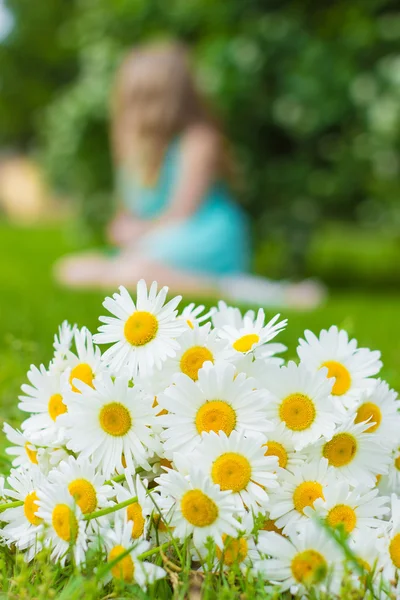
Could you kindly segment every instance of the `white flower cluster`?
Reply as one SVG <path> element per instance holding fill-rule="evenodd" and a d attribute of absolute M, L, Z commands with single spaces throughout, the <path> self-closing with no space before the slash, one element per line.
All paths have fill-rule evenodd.
<path fill-rule="evenodd" d="M 206 569 L 237 569 L 263 579 L 266 584 L 306 596 L 313 587 L 339 595 L 345 566 L 355 586 L 364 586 L 367 575 L 378 597 L 387 597 L 382 581 L 395 582 L 400 568 L 400 469 L 398 395 L 383 381 L 375 378 L 381 368 L 380 353 L 357 347 L 357 342 L 335 326 L 321 332 L 318 338 L 308 330 L 298 344 L 298 362 L 285 362 L 277 356 L 286 347 L 272 340 L 287 326 L 277 315 L 266 324 L 264 311 L 242 313 L 222 302 L 205 315 L 203 307 L 188 306 L 178 315 L 179 296 L 166 303 L 167 288 L 138 283 L 136 303 L 124 287 L 103 303 L 112 316 L 104 316 L 97 335 L 64 322 L 55 338 L 53 358 L 48 368 L 32 366 L 28 374 L 29 384 L 22 385 L 19 408 L 29 415 L 18 432 L 6 424 L 3 429 L 12 445 L 7 451 L 13 460 L 11 473 L 0 486 L 1 543 L 14 546 L 30 560 L 44 547 L 50 548 L 54 561 L 85 565 L 87 551 L 97 547 L 109 565 L 104 574 L 143 586 L 167 575 L 164 569 L 145 559 L 170 546 L 172 552 L 183 543 L 191 550 L 194 567 Z M 335 531 L 355 559 L 346 564 Z M 108 344 L 103 355 L 97 344 Z"/>

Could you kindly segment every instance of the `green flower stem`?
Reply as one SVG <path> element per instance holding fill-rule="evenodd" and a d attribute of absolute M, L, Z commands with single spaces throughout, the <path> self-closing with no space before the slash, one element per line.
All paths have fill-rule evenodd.
<path fill-rule="evenodd" d="M 112 485 L 113 483 L 117 483 L 121 482 L 125 480 L 125 474 L 120 474 L 115 477 L 104 482 L 105 485 Z"/>
<path fill-rule="evenodd" d="M 168 548 L 171 544 L 170 542 L 166 542 L 161 545 L 157 547 L 151 549 L 143 553 L 137 557 L 138 559 L 143 560 L 161 551 L 163 551 Z"/>
<path fill-rule="evenodd" d="M 2 512 L 10 508 L 15 508 L 23 505 L 25 503 L 22 501 L 15 501 L 13 502 L 4 504 L 0 504 L 0 512 Z"/>
<path fill-rule="evenodd" d="M 123 481 L 127 478 L 126 477 L 124 473 L 122 473 L 113 478 L 110 479 L 104 482 L 105 485 L 112 485 L 113 482 L 118 483 Z M 135 474 L 138 474 L 144 471 L 144 469 L 140 467 L 138 467 L 135 472 Z"/>
<path fill-rule="evenodd" d="M 110 514 L 119 510 L 125 508 L 134 503 L 138 501 L 138 497 L 136 496 L 113 506 L 107 507 L 98 511 L 87 514 L 84 516 L 84 520 L 89 520 Z"/>

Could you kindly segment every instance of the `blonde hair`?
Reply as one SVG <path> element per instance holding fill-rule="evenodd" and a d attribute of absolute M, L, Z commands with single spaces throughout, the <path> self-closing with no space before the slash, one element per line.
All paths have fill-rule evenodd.
<path fill-rule="evenodd" d="M 192 125 L 203 124 L 210 126 L 222 135 L 219 125 L 208 109 L 196 87 L 185 47 L 177 43 L 146 45 L 132 50 L 123 61 L 118 71 L 112 97 L 112 129 L 111 133 L 114 159 L 115 163 L 131 166 L 138 171 L 144 183 L 151 184 L 156 180 L 165 151 L 170 141 L 177 135 Z M 218 169 L 222 176 L 229 177 L 232 171 L 232 162 L 224 139 Z"/>

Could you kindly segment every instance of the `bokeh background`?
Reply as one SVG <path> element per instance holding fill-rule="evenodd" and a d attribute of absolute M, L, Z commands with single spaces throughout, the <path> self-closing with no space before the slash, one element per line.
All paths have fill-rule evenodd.
<path fill-rule="evenodd" d="M 254 271 L 272 277 L 320 277 L 332 290 L 327 305 L 311 314 L 292 314 L 286 339 L 294 355 L 295 339 L 306 326 L 315 330 L 333 323 L 347 327 L 363 344 L 382 348 L 389 382 L 399 385 L 400 343 L 399 307 L 400 290 L 400 8 L 396 0 L 342 0 L 320 3 L 304 0 L 170 0 L 45 0 L 0 0 L 0 203 L 3 214 L 0 221 L 0 390 L 8 402 L 15 392 L 30 360 L 46 360 L 54 329 L 64 317 L 95 328 L 101 307 L 99 294 L 65 292 L 57 288 L 50 277 L 50 265 L 61 253 L 99 242 L 112 208 L 113 179 L 108 141 L 108 94 L 116 65 L 128 47 L 148 39 L 172 37 L 189 43 L 200 82 L 216 107 L 234 147 L 241 171 L 240 200 L 252 216 L 256 251 Z"/>

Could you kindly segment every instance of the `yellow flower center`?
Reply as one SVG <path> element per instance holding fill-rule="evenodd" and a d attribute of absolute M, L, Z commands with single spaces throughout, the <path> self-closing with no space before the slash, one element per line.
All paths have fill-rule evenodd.
<path fill-rule="evenodd" d="M 245 489 L 250 481 L 251 475 L 251 466 L 247 458 L 240 454 L 232 452 L 227 452 L 218 457 L 214 462 L 212 466 L 211 476 L 214 482 L 219 485 L 222 491 L 230 490 L 237 493 Z"/>
<path fill-rule="evenodd" d="M 376 404 L 369 402 L 363 404 L 358 408 L 355 420 L 355 423 L 359 423 L 367 421 L 374 423 L 367 429 L 366 429 L 365 433 L 371 433 L 377 430 L 381 424 L 382 418 L 382 414 L 380 408 Z"/>
<path fill-rule="evenodd" d="M 124 326 L 124 334 L 127 341 L 133 346 L 144 346 L 153 340 L 156 336 L 158 329 L 158 321 L 154 315 L 146 311 L 137 311 L 128 318 Z"/>
<path fill-rule="evenodd" d="M 153 520 L 155 528 L 160 532 L 167 532 L 168 528 L 161 516 L 160 514 L 153 514 Z M 171 531 L 173 528 L 170 527 L 169 530 Z"/>
<path fill-rule="evenodd" d="M 400 470 L 400 456 L 399 456 L 395 459 L 394 464 L 396 469 L 399 470 Z"/>
<path fill-rule="evenodd" d="M 212 525 L 218 517 L 219 511 L 217 506 L 213 500 L 198 489 L 186 491 L 181 500 L 181 509 L 183 517 L 192 525 L 198 527 L 206 527 Z"/>
<path fill-rule="evenodd" d="M 172 461 L 169 461 L 171 460 L 165 458 L 161 458 L 160 461 L 160 466 L 162 467 L 166 467 L 170 469 L 172 469 L 173 468 Z"/>
<path fill-rule="evenodd" d="M 218 545 L 216 548 L 216 555 L 219 561 L 223 557 L 223 563 L 228 566 L 232 566 L 234 564 L 238 564 L 243 561 L 246 557 L 248 552 L 248 545 L 247 541 L 243 538 L 237 539 L 233 539 L 223 533 L 222 538 L 224 545 L 222 552 Z"/>
<path fill-rule="evenodd" d="M 273 441 L 269 441 L 263 445 L 267 447 L 266 453 L 265 451 L 265 456 L 276 456 L 278 459 L 279 466 L 285 469 L 288 462 L 288 456 L 287 452 L 283 446 L 283 445 L 278 442 Z"/>
<path fill-rule="evenodd" d="M 390 557 L 392 561 L 396 568 L 400 568 L 400 533 L 397 533 L 392 539 L 389 545 L 389 551 Z"/>
<path fill-rule="evenodd" d="M 294 578 L 297 582 L 301 583 L 307 587 L 313 585 L 320 583 L 326 576 L 328 571 L 328 566 L 324 557 L 318 552 L 314 550 L 306 550 L 295 555 L 291 563 L 291 570 Z"/>
<path fill-rule="evenodd" d="M 314 404 L 308 396 L 300 393 L 296 393 L 290 395 L 283 400 L 279 408 L 279 414 L 280 418 L 286 425 L 290 429 L 294 431 L 302 431 L 308 429 L 314 421 L 316 414 Z"/>
<path fill-rule="evenodd" d="M 218 400 L 213 400 L 207 402 L 200 407 L 196 415 L 195 423 L 198 433 L 213 431 L 217 433 L 222 430 L 228 437 L 233 430 L 236 424 L 236 414 L 232 407 L 227 402 Z"/>
<path fill-rule="evenodd" d="M 127 520 L 133 522 L 132 533 L 131 535 L 133 539 L 137 539 L 143 534 L 145 522 L 143 515 L 142 508 L 138 502 L 132 504 L 127 507 Z"/>
<path fill-rule="evenodd" d="M 96 491 L 93 485 L 88 481 L 84 479 L 77 479 L 68 484 L 68 490 L 71 495 L 81 510 L 83 514 L 87 514 L 95 511 L 97 504 L 97 496 Z"/>
<path fill-rule="evenodd" d="M 37 495 L 35 491 L 33 491 L 26 496 L 24 503 L 24 512 L 25 516 L 30 523 L 35 526 L 39 525 L 43 520 L 37 516 L 36 517 L 36 512 L 39 508 Z"/>
<path fill-rule="evenodd" d="M 116 563 L 111 569 L 111 572 L 114 578 L 120 579 L 127 583 L 131 583 L 134 578 L 134 570 L 135 570 L 133 561 L 130 555 L 127 555 Z M 108 558 L 108 562 L 110 563 L 116 559 L 126 551 L 126 548 L 120 545 L 116 545 L 109 553 Z"/>
<path fill-rule="evenodd" d="M 29 442 L 26 442 L 24 446 L 25 451 L 31 463 L 35 464 L 39 464 L 38 463 L 37 455 L 39 453 L 35 450 L 31 450 L 30 446 Z"/>
<path fill-rule="evenodd" d="M 93 388 L 94 373 L 93 373 L 92 369 L 89 364 L 85 363 L 80 363 L 74 367 L 71 371 L 69 379 L 69 383 L 70 383 L 74 392 L 81 393 L 72 383 L 74 379 L 78 379 L 89 386 Z"/>
<path fill-rule="evenodd" d="M 363 558 L 357 557 L 357 562 L 368 574 L 371 570 L 371 565 L 365 560 Z"/>
<path fill-rule="evenodd" d="M 62 396 L 59 394 L 55 394 L 51 396 L 51 397 L 48 403 L 48 411 L 50 416 L 53 421 L 57 421 L 56 420 L 58 416 L 67 412 L 67 406 L 64 404 Z"/>
<path fill-rule="evenodd" d="M 106 433 L 115 437 L 121 437 L 126 435 L 132 426 L 132 418 L 128 409 L 120 403 L 116 402 L 112 402 L 103 406 L 100 412 L 99 419 L 101 427 Z"/>
<path fill-rule="evenodd" d="M 270 531 L 275 532 L 283 536 L 282 529 L 278 528 L 273 520 L 266 518 L 261 529 L 265 531 Z"/>
<path fill-rule="evenodd" d="M 349 506 L 343 504 L 339 504 L 330 509 L 326 517 L 326 522 L 332 527 L 338 527 L 342 525 L 346 533 L 351 533 L 355 528 L 357 519 L 355 511 Z"/>
<path fill-rule="evenodd" d="M 305 481 L 297 486 L 293 494 L 293 501 L 295 509 L 300 513 L 304 515 L 304 507 L 313 507 L 314 502 L 318 498 L 324 498 L 322 485 L 318 482 L 314 481 Z"/>
<path fill-rule="evenodd" d="M 204 362 L 209 361 L 214 362 L 213 356 L 211 352 L 207 348 L 200 346 L 195 346 L 185 351 L 180 361 L 180 367 L 181 371 L 195 381 L 198 379 L 198 373 L 199 369 L 203 367 Z"/>
<path fill-rule="evenodd" d="M 75 515 L 70 507 L 65 504 L 57 504 L 53 510 L 52 515 L 52 525 L 58 537 L 67 542 L 75 542 L 78 534 L 78 523 Z"/>
<path fill-rule="evenodd" d="M 243 336 L 239 338 L 233 343 L 233 347 L 236 351 L 244 353 L 250 351 L 254 344 L 258 343 L 260 341 L 260 337 L 256 334 L 248 334 Z"/>
<path fill-rule="evenodd" d="M 329 464 L 335 467 L 341 467 L 350 463 L 355 457 L 357 450 L 357 441 L 350 433 L 338 433 L 328 442 L 324 444 L 323 451 L 323 456 L 328 459 Z"/>
<path fill-rule="evenodd" d="M 351 377 L 349 372 L 346 367 L 342 364 L 336 361 L 326 361 L 321 366 L 321 368 L 325 366 L 328 370 L 327 378 L 335 378 L 335 382 L 332 389 L 331 394 L 341 396 L 348 392 L 351 386 Z"/>

